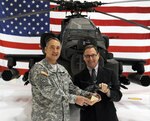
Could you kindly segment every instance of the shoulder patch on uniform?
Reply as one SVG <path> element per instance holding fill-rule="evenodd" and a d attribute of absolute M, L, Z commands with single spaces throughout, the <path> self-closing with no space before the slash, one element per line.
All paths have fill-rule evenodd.
<path fill-rule="evenodd" d="M 48 76 L 48 73 L 47 73 L 43 71 L 41 71 L 41 75 L 42 74 L 46 76 Z"/>

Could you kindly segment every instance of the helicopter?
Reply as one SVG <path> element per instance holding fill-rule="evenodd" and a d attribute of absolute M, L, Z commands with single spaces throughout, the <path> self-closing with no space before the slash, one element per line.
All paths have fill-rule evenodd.
<path fill-rule="evenodd" d="M 82 15 L 83 10 L 84 11 L 89 12 L 93 11 L 102 13 L 94 8 L 102 5 L 107 3 L 97 2 L 89 2 L 83 1 L 85 2 L 75 1 L 56 1 L 52 0 L 48 2 L 53 2 L 57 4 L 58 4 L 58 6 L 51 8 L 50 11 L 58 10 L 59 11 L 70 11 L 71 15 L 67 16 L 66 17 L 61 23 L 61 32 L 55 35 L 61 40 L 62 44 L 62 50 L 61 55 L 58 61 L 58 62 L 66 67 L 68 71 L 72 77 L 74 75 L 83 69 L 85 65 L 84 64 L 82 55 L 83 53 L 83 49 L 86 45 L 91 44 L 92 44 L 96 45 L 102 57 L 101 63 L 104 67 L 109 68 L 115 71 L 116 74 L 121 83 L 123 88 L 127 88 L 123 85 L 129 85 L 131 80 L 144 86 L 149 86 L 150 84 L 150 78 L 148 75 L 144 75 L 144 68 L 145 60 L 141 59 L 119 58 L 115 58 L 112 53 L 108 51 L 109 43 L 109 37 L 105 35 L 102 34 L 100 30 L 86 15 Z M 32 55 L 23 55 L 21 54 L 17 55 L 11 54 L 7 54 L 5 57 L 8 61 L 7 65 L 8 69 L 3 71 L 1 75 L 4 80 L 8 81 L 19 77 L 19 71 L 16 69 L 12 67 L 16 65 L 16 61 L 28 61 L 29 63 L 29 70 L 24 74 L 23 79 L 26 83 L 24 84 L 27 84 L 28 74 L 35 62 L 39 61 L 44 58 L 44 54 Z M 122 75 L 123 69 L 123 65 L 132 65 L 132 69 L 137 72 L 133 73 L 132 73 L 127 76 Z M 16 16 L 9 17 L 0 19 L 2 20 L 6 20 L 13 19 L 17 17 L 23 17 L 29 15 L 38 14 L 36 13 L 41 14 L 46 12 L 48 12 L 43 10 L 38 12 L 23 14 Z M 107 13 L 104 13 L 104 14 L 115 17 L 117 18 L 144 28 L 150 30 L 150 28 L 147 27 L 138 23 L 121 18 Z M 47 36 L 56 36 L 50 33 L 45 33 L 41 39 L 40 43 L 42 51 L 44 50 L 44 38 Z M 45 1 L 49 1 L 47 0 L 42 0 Z"/>

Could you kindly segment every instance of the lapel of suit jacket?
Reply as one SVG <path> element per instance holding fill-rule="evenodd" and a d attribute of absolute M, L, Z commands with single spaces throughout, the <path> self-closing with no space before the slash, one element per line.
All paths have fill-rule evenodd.
<path fill-rule="evenodd" d="M 92 84 L 93 83 L 92 80 L 91 76 L 88 69 L 86 67 L 84 70 L 83 79 L 84 77 L 86 82 L 87 80 L 87 83 Z"/>

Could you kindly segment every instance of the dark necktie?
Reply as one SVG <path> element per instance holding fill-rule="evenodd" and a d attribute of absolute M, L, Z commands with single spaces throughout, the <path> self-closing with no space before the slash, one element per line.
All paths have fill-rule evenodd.
<path fill-rule="evenodd" d="M 96 82 L 96 76 L 95 69 L 92 69 L 92 76 L 91 74 L 92 78 L 92 80 L 95 84 Z"/>

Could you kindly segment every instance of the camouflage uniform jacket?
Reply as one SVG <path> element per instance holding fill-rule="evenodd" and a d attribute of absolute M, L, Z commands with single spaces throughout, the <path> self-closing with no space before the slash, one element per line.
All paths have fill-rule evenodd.
<path fill-rule="evenodd" d="M 50 64 L 49 65 L 46 59 L 43 59 L 43 60 L 35 64 L 31 70 L 30 69 L 29 80 L 32 86 L 32 121 L 69 121 L 70 118 L 69 103 L 74 104 L 75 102 L 76 95 L 81 95 L 85 96 L 89 94 L 88 92 L 83 91 L 74 85 L 73 84 L 69 74 L 68 73 L 66 69 L 62 66 L 58 64 L 57 63 L 57 67 L 56 71 Z"/>

